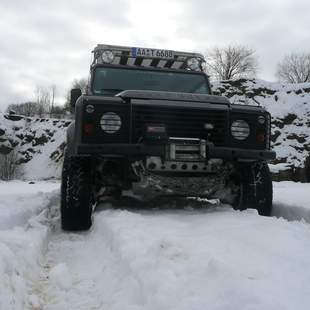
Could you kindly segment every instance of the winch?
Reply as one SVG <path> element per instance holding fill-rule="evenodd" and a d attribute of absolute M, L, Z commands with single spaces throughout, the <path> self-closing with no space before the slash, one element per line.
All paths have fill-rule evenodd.
<path fill-rule="evenodd" d="M 222 160 L 218 160 L 214 159 L 210 160 L 207 160 L 207 147 L 206 140 L 197 139 L 191 138 L 170 138 L 167 144 L 166 149 L 166 155 L 164 159 L 160 157 L 150 156 L 146 158 L 146 166 L 147 170 L 155 172 L 158 171 L 165 172 L 163 171 L 172 172 L 199 172 L 210 173 L 218 171 L 219 164 L 222 164 Z"/>

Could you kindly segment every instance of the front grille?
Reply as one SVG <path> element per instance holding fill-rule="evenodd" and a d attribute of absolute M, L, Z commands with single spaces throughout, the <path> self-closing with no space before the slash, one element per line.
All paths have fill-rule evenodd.
<path fill-rule="evenodd" d="M 225 137 L 227 137 L 227 130 L 228 118 L 227 111 L 218 110 L 198 109 L 181 108 L 156 106 L 134 105 L 132 108 L 133 129 L 132 136 L 133 143 L 137 143 L 142 136 L 145 124 L 165 124 L 168 136 L 171 137 L 196 138 L 205 139 L 212 142 L 217 146 L 221 146 L 225 144 Z M 213 124 L 214 128 L 209 135 L 204 126 L 207 122 Z"/>

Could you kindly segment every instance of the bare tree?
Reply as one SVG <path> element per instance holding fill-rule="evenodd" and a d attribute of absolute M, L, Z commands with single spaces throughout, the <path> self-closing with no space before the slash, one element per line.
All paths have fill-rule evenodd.
<path fill-rule="evenodd" d="M 11 104 L 7 107 L 6 112 L 8 113 L 13 110 L 16 113 L 20 115 L 23 115 L 31 117 L 36 116 L 37 114 L 38 107 L 36 102 L 29 101 L 29 102 L 20 103 L 16 104 Z"/>
<path fill-rule="evenodd" d="M 292 53 L 285 56 L 282 61 L 278 64 L 277 69 L 276 75 L 280 81 L 290 83 L 299 83 L 310 82 L 310 53 Z"/>
<path fill-rule="evenodd" d="M 65 108 L 66 106 L 67 110 L 70 110 L 70 98 L 71 94 L 70 93 L 71 89 L 76 88 L 77 88 L 81 89 L 82 93 L 85 93 L 87 89 L 88 82 L 87 78 L 80 78 L 82 79 L 77 79 L 73 80 L 69 91 L 67 91 L 66 97 Z"/>
<path fill-rule="evenodd" d="M 80 88 L 83 94 L 84 93 L 86 92 L 86 90 L 88 82 L 87 78 L 82 78 L 80 79 L 75 79 L 72 83 L 71 89 L 72 88 Z"/>
<path fill-rule="evenodd" d="M 48 89 L 40 86 L 37 86 L 35 90 L 35 95 L 37 106 L 37 113 L 39 117 L 42 117 L 45 113 L 50 112 L 51 102 L 51 95 Z"/>
<path fill-rule="evenodd" d="M 246 47 L 239 45 L 231 45 L 222 48 L 216 47 L 210 50 L 206 58 L 207 69 L 209 74 L 215 79 L 222 80 L 227 80 L 245 77 L 255 77 L 258 69 L 258 63 L 257 59 L 255 55 L 255 51 Z"/>
<path fill-rule="evenodd" d="M 55 101 L 56 90 L 56 86 L 54 83 L 51 87 L 51 104 L 50 113 L 54 113 L 53 112 Z"/>
<path fill-rule="evenodd" d="M 18 159 L 18 151 L 14 148 L 10 153 L 6 154 L 0 154 L 0 180 L 4 180 L 6 181 L 11 180 L 17 177 L 19 173 L 18 169 L 19 167 L 17 163 Z"/>
<path fill-rule="evenodd" d="M 55 102 L 56 92 L 56 87 L 57 86 L 53 85 L 48 88 L 37 86 L 34 93 L 35 95 L 35 100 L 21 103 L 11 104 L 7 107 L 6 112 L 10 113 L 11 110 L 20 115 L 23 115 L 31 117 L 42 117 L 42 116 L 46 117 L 47 115 L 52 117 L 61 118 L 66 115 L 66 111 L 64 105 L 59 105 Z"/>

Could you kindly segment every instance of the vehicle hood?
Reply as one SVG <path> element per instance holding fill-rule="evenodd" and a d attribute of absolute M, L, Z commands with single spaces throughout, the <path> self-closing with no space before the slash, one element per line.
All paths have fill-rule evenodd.
<path fill-rule="evenodd" d="M 201 102 L 219 104 L 230 105 L 229 101 L 226 97 L 209 95 L 203 94 L 181 93 L 161 91 L 134 90 L 126 90 L 115 95 L 124 99 L 140 99 L 163 100 L 176 101 L 197 102 Z"/>

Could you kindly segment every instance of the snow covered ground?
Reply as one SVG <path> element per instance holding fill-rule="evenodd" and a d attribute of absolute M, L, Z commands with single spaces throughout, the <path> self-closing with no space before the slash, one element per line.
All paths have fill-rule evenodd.
<path fill-rule="evenodd" d="M 29 305 L 38 303 L 36 295 L 31 293 L 31 287 L 32 283 L 38 280 L 41 274 L 41 268 L 40 261 L 44 256 L 48 240 L 52 205 L 58 205 L 59 193 L 59 183 L 43 182 L 37 182 L 34 184 L 18 181 L 0 182 L 0 291 L 0 310 L 8 310 L 31 309 Z"/>
<path fill-rule="evenodd" d="M 307 199 L 310 185 L 290 182 L 274 183 L 275 205 L 274 218 L 259 217 L 253 209 L 242 212 L 232 210 L 229 206 L 203 206 L 193 209 L 189 204 L 188 208 L 176 210 L 114 210 L 100 204 L 94 216 L 94 224 L 91 230 L 85 233 L 64 233 L 60 230 L 58 209 L 59 184 L 44 182 L 33 184 L 18 182 L 0 183 L 0 262 L 0 309 L 11 310 L 71 310 L 106 309 L 113 310 L 204 309 L 245 309 L 249 310 L 310 309 L 310 250 L 308 246 L 310 238 L 310 227 L 308 217 L 310 206 Z"/>
<path fill-rule="evenodd" d="M 282 217 L 287 219 L 291 221 L 295 220 L 298 221 L 302 220 L 310 224 L 310 183 L 299 183 L 286 181 L 284 182 L 274 182 L 274 188 L 273 211 L 273 215 L 277 217 Z"/>

